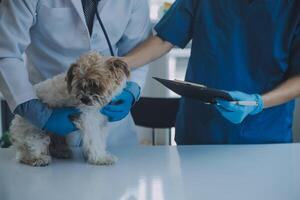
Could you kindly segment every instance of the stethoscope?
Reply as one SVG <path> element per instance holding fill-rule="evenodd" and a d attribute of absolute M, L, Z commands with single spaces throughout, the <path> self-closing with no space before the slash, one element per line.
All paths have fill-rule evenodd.
<path fill-rule="evenodd" d="M 96 16 L 102 30 L 104 34 L 106 40 L 109 47 L 111 56 L 115 57 L 113 56 L 115 56 L 111 43 L 111 42 L 108 35 L 104 25 L 101 19 L 100 15 L 98 11 L 98 5 L 101 0 L 94 0 L 96 4 Z"/>

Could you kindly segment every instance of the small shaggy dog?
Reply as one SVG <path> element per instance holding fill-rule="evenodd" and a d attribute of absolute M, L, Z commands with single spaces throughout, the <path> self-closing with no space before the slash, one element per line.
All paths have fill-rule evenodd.
<path fill-rule="evenodd" d="M 122 61 L 118 59 L 106 59 L 96 53 L 90 53 L 80 57 L 76 63 L 72 64 L 67 73 L 58 75 L 53 78 L 35 85 L 36 92 L 39 99 L 50 107 L 77 107 L 81 112 L 80 116 L 72 116 L 71 118 L 80 131 L 83 139 L 83 152 L 88 162 L 92 164 L 101 165 L 108 165 L 112 164 L 116 161 L 116 157 L 110 154 L 106 150 L 107 124 L 107 118 L 99 113 L 101 108 L 111 101 L 113 97 L 121 92 L 125 85 L 130 73 L 126 64 Z M 23 118 L 17 115 L 14 119 L 10 128 L 11 140 L 17 152 L 17 159 L 22 163 L 34 166 L 43 166 L 48 165 L 51 161 L 51 156 L 61 158 L 69 158 L 71 154 L 64 137 L 55 136 L 40 129 L 34 126 Z"/>

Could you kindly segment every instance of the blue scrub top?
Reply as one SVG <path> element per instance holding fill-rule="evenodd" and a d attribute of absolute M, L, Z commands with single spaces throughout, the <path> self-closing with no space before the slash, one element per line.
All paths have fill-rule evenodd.
<path fill-rule="evenodd" d="M 155 28 L 159 37 L 183 49 L 192 39 L 192 49 L 185 80 L 189 81 L 204 84 L 210 87 L 232 91 L 240 91 L 252 94 L 254 93 L 263 94 L 273 89 L 288 78 L 300 73 L 300 0 L 295 0 L 177 0 L 171 8 Z M 196 100 L 186 98 L 182 98 L 176 125 L 176 143 L 181 144 L 243 144 L 292 142 L 292 126 L 294 106 L 294 100 L 272 108 L 266 109 L 262 112 L 254 116 L 249 116 L 240 124 L 233 124 L 221 116 L 214 106 L 204 104 Z"/>

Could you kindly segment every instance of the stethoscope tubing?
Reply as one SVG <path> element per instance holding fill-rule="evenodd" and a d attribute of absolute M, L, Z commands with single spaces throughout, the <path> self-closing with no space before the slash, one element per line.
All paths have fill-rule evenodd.
<path fill-rule="evenodd" d="M 115 57 L 113 56 L 115 56 L 111 43 L 111 42 L 108 35 L 105 27 L 101 19 L 100 15 L 98 11 L 98 7 L 97 9 L 99 2 L 102 0 L 93 0 L 96 1 L 96 16 L 99 23 L 104 34 L 106 40 L 109 47 L 110 52 L 111 56 Z"/>

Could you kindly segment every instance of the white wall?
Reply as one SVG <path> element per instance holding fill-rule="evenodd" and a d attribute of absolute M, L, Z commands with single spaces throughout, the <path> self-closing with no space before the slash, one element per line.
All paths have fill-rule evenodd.
<path fill-rule="evenodd" d="M 299 143 L 300 141 L 300 98 L 298 98 L 296 102 L 296 107 L 294 117 L 294 124 L 293 128 L 294 134 L 294 141 Z"/>
<path fill-rule="evenodd" d="M 1 103 L 0 105 L 0 139 L 2 136 L 2 117 L 1 113 L 2 113 L 1 107 Z M 0 99 L 1 101 L 1 97 Z M 0 1 L 1 3 L 1 0 Z"/>
<path fill-rule="evenodd" d="M 152 78 L 153 77 L 168 78 L 168 65 L 167 61 L 169 57 L 165 56 L 160 59 L 154 62 L 150 65 L 150 67 L 145 86 L 143 90 L 142 96 L 147 97 L 166 97 L 168 92 L 168 90 Z M 143 128 L 138 128 L 138 133 L 140 140 L 141 144 L 152 144 L 152 133 L 151 129 Z M 162 144 L 166 144 L 168 140 L 167 141 L 167 136 L 166 131 L 158 130 L 156 136 L 156 144 L 160 145 Z"/>

